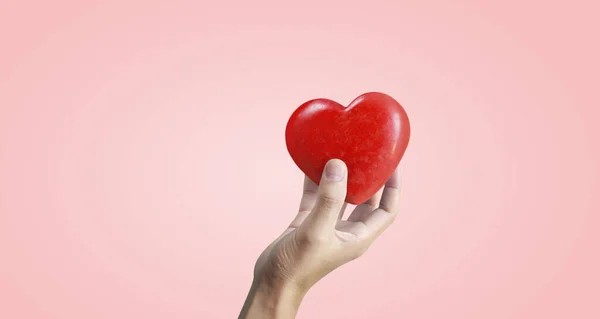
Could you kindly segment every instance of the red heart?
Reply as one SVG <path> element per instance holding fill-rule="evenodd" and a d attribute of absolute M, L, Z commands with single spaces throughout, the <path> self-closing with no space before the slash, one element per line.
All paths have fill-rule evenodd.
<path fill-rule="evenodd" d="M 296 165 L 313 181 L 318 184 L 327 161 L 336 158 L 345 162 L 348 169 L 348 178 L 346 202 L 353 204 L 363 203 L 377 192 L 386 182 L 398 165 L 406 150 L 410 135 L 410 125 L 406 112 L 398 102 L 386 94 L 373 92 L 358 96 L 348 107 L 344 107 L 336 102 L 328 99 L 315 99 L 302 104 L 291 116 L 286 127 L 286 142 L 288 151 Z"/>

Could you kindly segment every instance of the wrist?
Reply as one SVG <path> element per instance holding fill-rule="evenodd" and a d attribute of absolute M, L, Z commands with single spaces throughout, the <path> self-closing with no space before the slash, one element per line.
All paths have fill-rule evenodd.
<path fill-rule="evenodd" d="M 273 282 L 260 277 L 254 279 L 253 283 L 244 308 L 239 318 L 242 319 L 252 319 L 256 318 L 267 319 L 289 319 L 294 318 L 299 308 L 301 302 L 305 295 L 305 291 L 300 289 L 290 281 L 281 281 Z"/>

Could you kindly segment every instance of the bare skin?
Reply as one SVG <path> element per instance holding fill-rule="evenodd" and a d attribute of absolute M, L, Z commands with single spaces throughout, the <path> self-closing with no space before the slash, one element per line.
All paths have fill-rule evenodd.
<path fill-rule="evenodd" d="M 344 200 L 346 196 L 347 168 L 342 161 L 334 159 L 327 163 L 319 186 L 306 177 L 304 183 L 304 190 L 301 200 L 298 214 L 285 231 L 267 247 L 257 260 L 254 271 L 254 280 L 239 319 L 288 319 L 295 318 L 303 298 L 313 285 L 336 268 L 362 255 L 393 221 L 399 213 L 400 191 L 400 178 L 397 170 L 383 188 L 365 203 L 357 206 L 346 220 L 342 219 L 346 206 Z"/>

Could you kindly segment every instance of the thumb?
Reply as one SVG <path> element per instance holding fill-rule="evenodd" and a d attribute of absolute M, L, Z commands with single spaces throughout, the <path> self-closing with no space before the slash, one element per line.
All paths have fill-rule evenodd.
<path fill-rule="evenodd" d="M 303 232 L 309 236 L 320 236 L 329 234 L 333 234 L 340 210 L 344 204 L 347 190 L 347 168 L 344 162 L 338 159 L 331 159 L 325 166 L 319 185 L 317 192 L 317 197 L 315 205 L 298 231 Z"/>

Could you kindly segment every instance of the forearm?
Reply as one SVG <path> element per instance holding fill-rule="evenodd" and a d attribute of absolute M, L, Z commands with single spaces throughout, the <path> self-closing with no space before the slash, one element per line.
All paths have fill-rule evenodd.
<path fill-rule="evenodd" d="M 252 285 L 242 310 L 238 319 L 294 319 L 305 294 L 289 285 L 281 285 L 274 287 L 259 280 L 255 280 Z"/>

